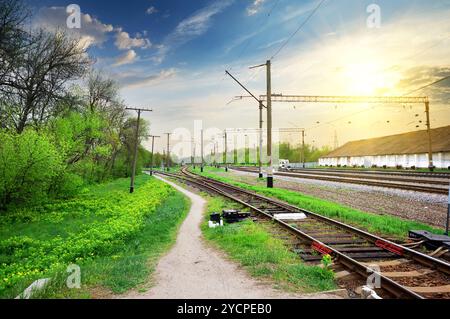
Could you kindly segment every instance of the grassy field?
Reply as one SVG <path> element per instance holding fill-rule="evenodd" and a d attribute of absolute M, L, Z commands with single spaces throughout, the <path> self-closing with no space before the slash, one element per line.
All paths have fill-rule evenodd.
<path fill-rule="evenodd" d="M 301 208 L 347 223 L 376 234 L 394 237 L 398 239 L 405 239 L 408 235 L 408 231 L 412 229 L 420 229 L 429 231 L 438 234 L 443 234 L 444 231 L 425 224 L 388 215 L 381 215 L 360 211 L 346 206 L 309 196 L 293 191 L 282 189 L 268 189 L 264 186 L 255 186 L 244 183 L 238 182 L 230 178 L 217 175 L 218 172 L 223 172 L 223 169 L 212 168 L 208 167 L 203 174 L 204 176 L 235 185 L 245 189 L 254 191 L 263 195 L 276 198 L 284 201 Z"/>
<path fill-rule="evenodd" d="M 303 263 L 298 256 L 287 248 L 282 241 L 274 238 L 263 225 L 247 221 L 240 223 L 225 225 L 224 227 L 209 229 L 207 223 L 210 213 L 215 212 L 220 212 L 225 208 L 240 208 L 235 204 L 218 197 L 210 198 L 208 200 L 207 216 L 202 226 L 202 230 L 206 238 L 216 246 L 222 249 L 234 260 L 240 263 L 253 276 L 259 278 L 268 279 L 284 290 L 306 293 L 323 291 L 335 289 L 334 276 L 333 272 L 317 266 L 308 266 Z"/>
<path fill-rule="evenodd" d="M 52 283 L 39 297 L 67 297 L 88 298 L 94 296 L 99 291 L 110 293 L 122 293 L 130 289 L 147 283 L 158 257 L 175 241 L 176 233 L 189 208 L 189 201 L 183 196 L 161 181 L 142 175 L 137 178 L 135 194 L 128 194 L 129 179 L 122 179 L 103 185 L 95 186 L 73 199 L 14 211 L 0 217 L 0 298 L 11 298 L 16 296 L 33 281 L 40 278 L 53 278 Z M 65 289 L 66 268 L 71 262 L 81 266 L 82 289 Z"/>

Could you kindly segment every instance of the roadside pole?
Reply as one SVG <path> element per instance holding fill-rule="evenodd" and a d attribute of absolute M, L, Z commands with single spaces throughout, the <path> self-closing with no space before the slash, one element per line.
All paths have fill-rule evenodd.
<path fill-rule="evenodd" d="M 152 151 L 151 164 L 151 168 L 150 175 L 153 176 L 154 166 L 154 148 L 155 138 L 159 138 L 161 136 L 151 136 L 152 140 Z"/>
<path fill-rule="evenodd" d="M 450 184 L 449 187 L 449 193 L 448 197 L 447 212 L 446 230 L 446 231 L 445 235 L 448 236 L 449 234 L 450 215 Z"/>
<path fill-rule="evenodd" d="M 304 163 L 306 163 L 305 154 L 305 130 L 303 130 L 302 133 L 302 158 L 303 168 L 306 168 L 306 164 Z"/>
<path fill-rule="evenodd" d="M 130 189 L 130 193 L 134 193 L 135 184 L 135 180 L 137 161 L 138 154 L 139 140 L 139 132 L 140 126 L 141 112 L 152 112 L 152 110 L 139 108 L 126 108 L 126 110 L 130 110 L 137 111 L 138 114 L 136 127 L 135 130 L 135 145 L 133 157 L 132 168 L 131 176 Z"/>
<path fill-rule="evenodd" d="M 259 168 L 259 178 L 263 178 L 263 171 L 262 167 L 263 155 L 263 106 L 264 108 L 262 101 L 260 101 L 259 104 L 259 162 L 258 160 Z"/>
<path fill-rule="evenodd" d="M 170 170 L 171 159 L 170 156 L 170 136 L 173 134 L 171 133 L 165 133 L 167 136 L 167 152 L 166 169 L 168 173 Z"/>
<path fill-rule="evenodd" d="M 227 139 L 228 137 L 226 129 L 224 132 L 224 159 L 225 171 L 228 172 L 227 153 L 228 151 Z"/>
<path fill-rule="evenodd" d="M 271 79 L 271 62 L 269 59 L 266 64 L 267 78 L 267 147 L 268 163 L 267 184 L 267 188 L 273 188 L 274 185 L 273 170 L 272 143 L 272 102 Z"/>

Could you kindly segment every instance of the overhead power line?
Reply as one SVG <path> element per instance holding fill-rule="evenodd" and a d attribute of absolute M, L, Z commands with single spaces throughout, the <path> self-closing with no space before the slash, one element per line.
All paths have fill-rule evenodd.
<path fill-rule="evenodd" d="M 424 89 L 432 86 L 436 84 L 446 80 L 450 78 L 450 75 L 447 76 L 436 81 L 426 85 L 414 90 L 409 92 L 406 94 L 404 95 L 406 96 L 416 92 L 420 91 Z"/>
<path fill-rule="evenodd" d="M 315 14 L 319 9 L 325 1 L 326 0 L 321 0 L 320 2 L 315 8 L 309 15 L 294 32 L 280 47 L 270 59 L 271 60 L 273 60 L 287 45 L 295 36 L 309 21 Z"/>

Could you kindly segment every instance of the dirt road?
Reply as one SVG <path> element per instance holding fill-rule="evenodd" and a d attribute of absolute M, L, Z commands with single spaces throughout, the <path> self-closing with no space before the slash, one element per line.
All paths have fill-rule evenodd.
<path fill-rule="evenodd" d="M 210 247 L 204 242 L 200 228 L 206 203 L 203 198 L 176 185 L 165 180 L 165 181 L 190 198 L 192 204 L 189 214 L 180 229 L 176 244 L 169 253 L 160 260 L 156 272 L 156 285 L 145 293 L 132 293 L 125 298 L 162 299 L 243 299 L 312 298 L 340 298 L 333 294 L 295 295 L 276 290 L 269 284 L 261 282 L 249 277 L 238 265 L 228 260 L 219 252 Z"/>

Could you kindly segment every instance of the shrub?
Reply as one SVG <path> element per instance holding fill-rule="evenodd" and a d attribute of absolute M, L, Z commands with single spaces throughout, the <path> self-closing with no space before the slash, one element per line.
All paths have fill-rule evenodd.
<path fill-rule="evenodd" d="M 19 135 L 12 133 L 0 132 L 0 209 L 4 209 L 8 204 L 25 203 L 31 203 L 46 198 L 51 185 L 55 178 L 62 170 L 63 166 L 61 157 L 54 146 L 45 134 L 40 134 L 32 130 L 27 130 Z"/>

